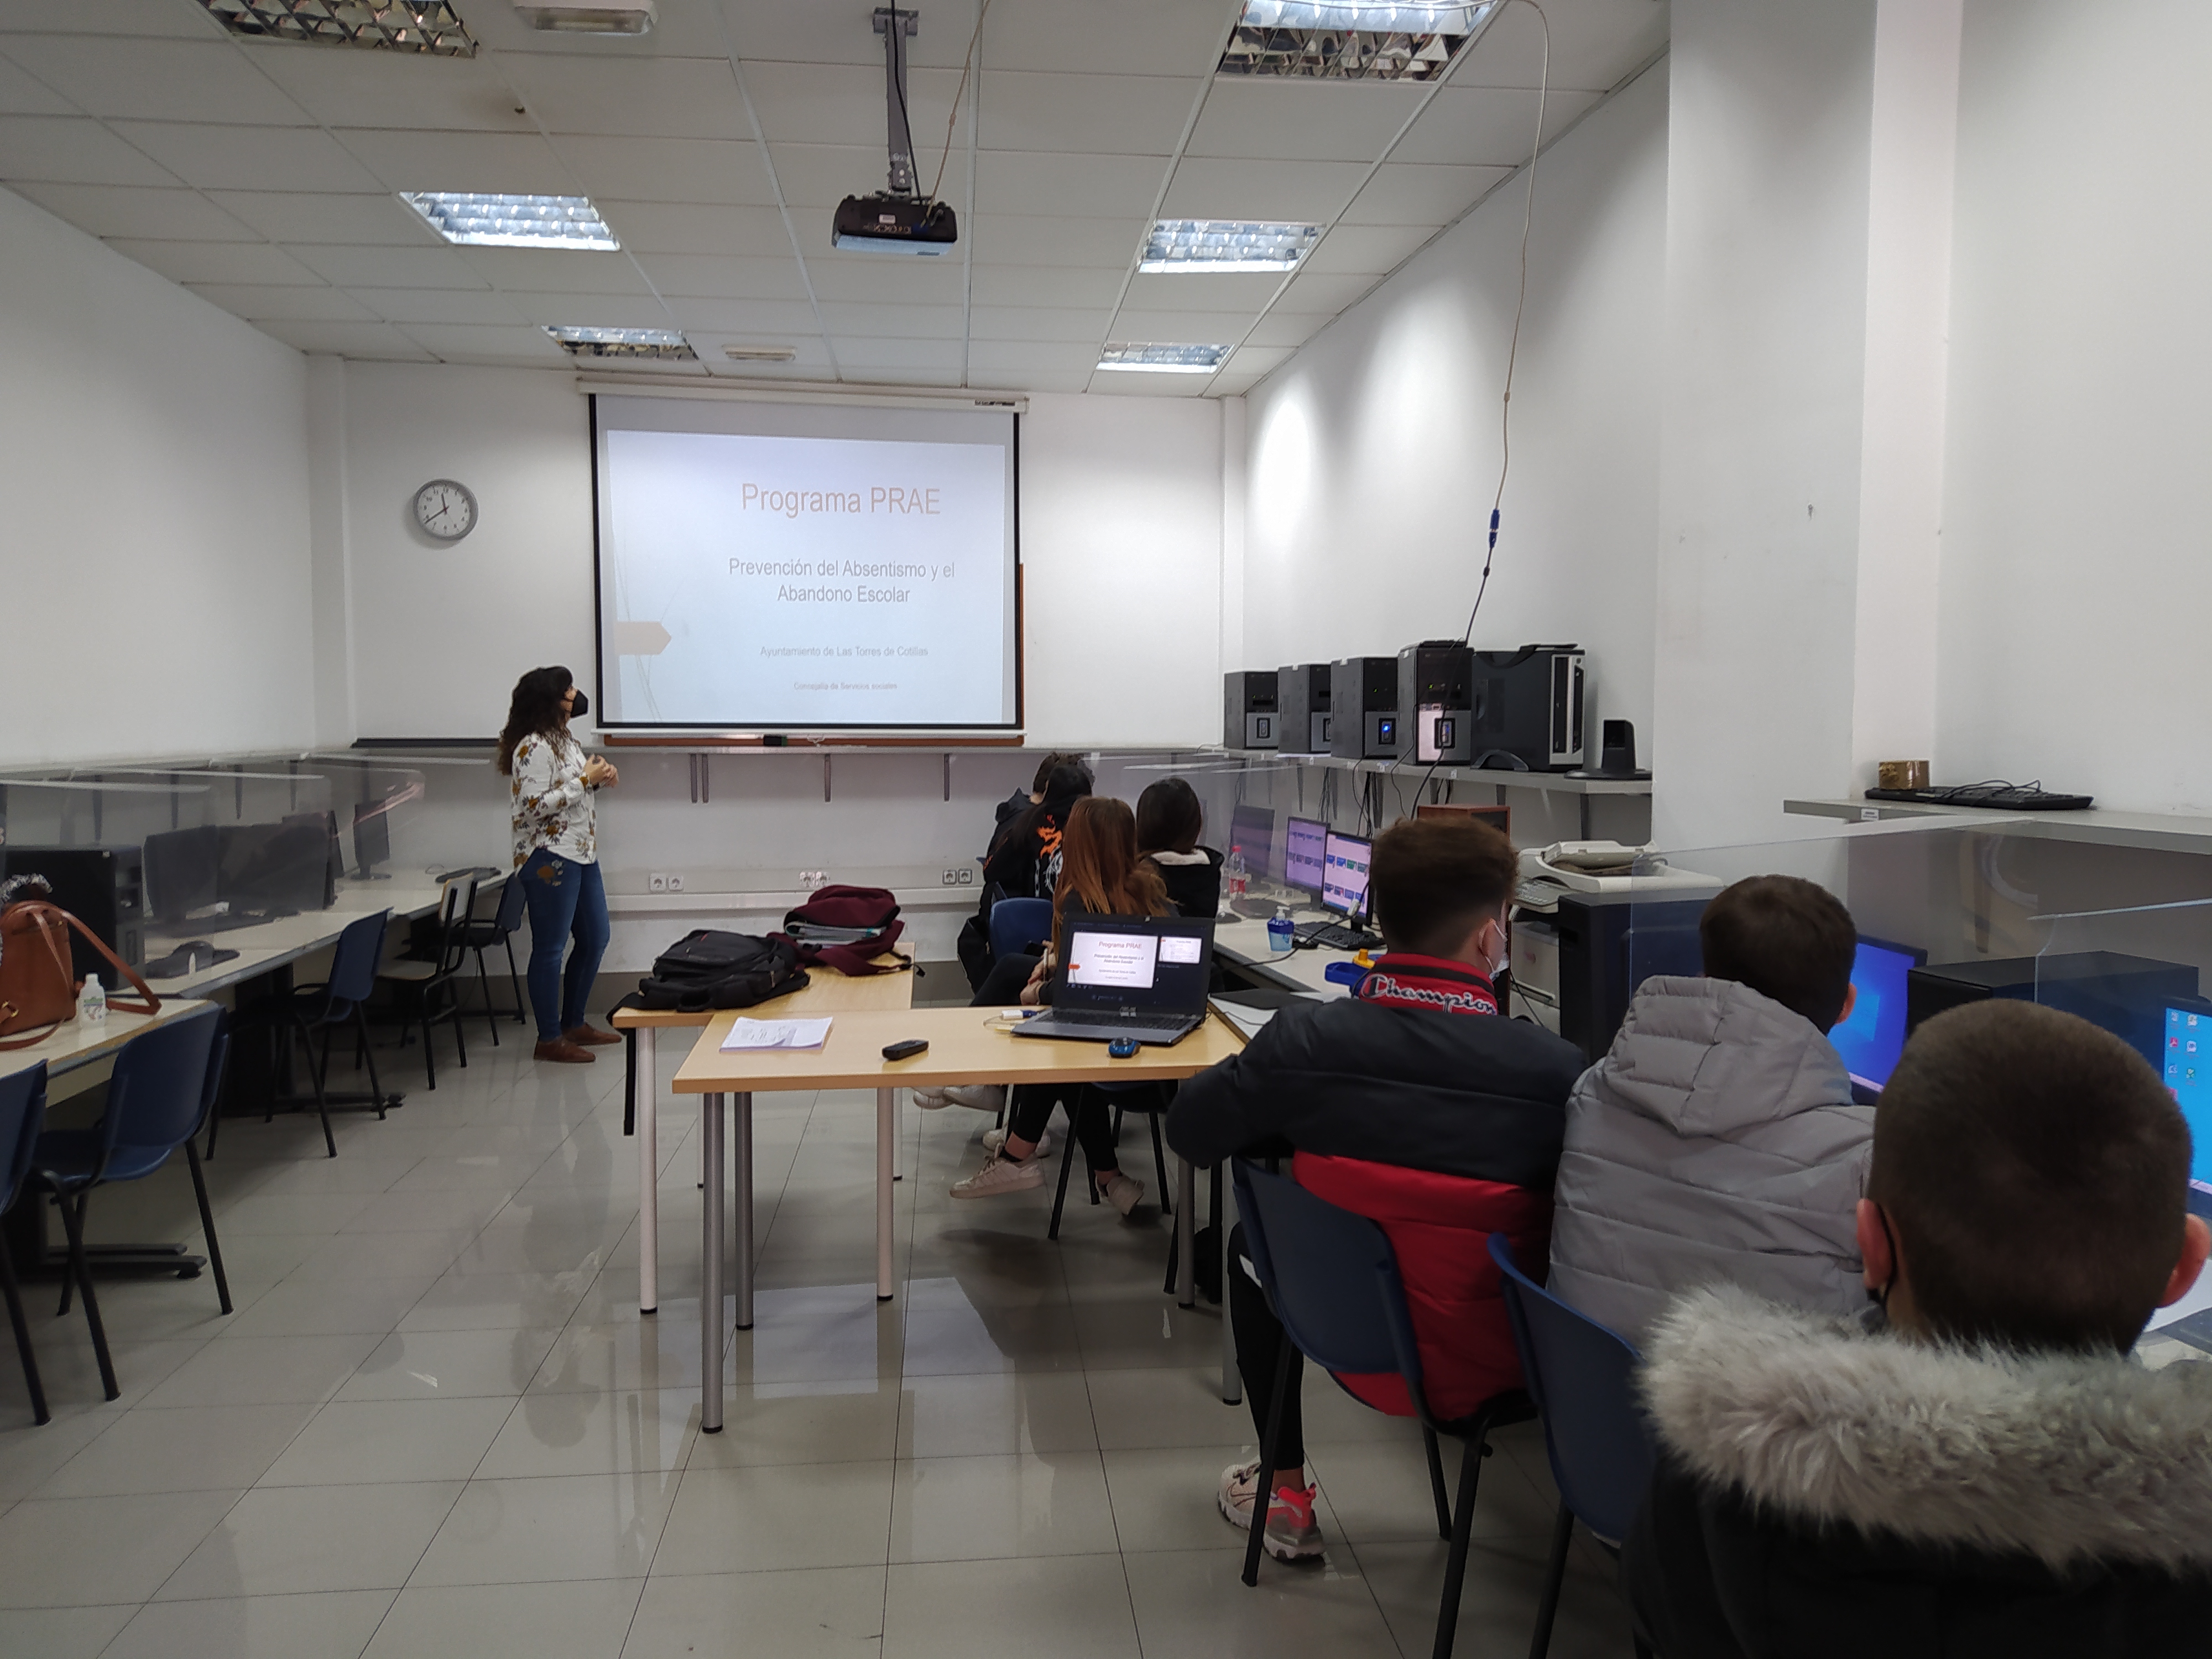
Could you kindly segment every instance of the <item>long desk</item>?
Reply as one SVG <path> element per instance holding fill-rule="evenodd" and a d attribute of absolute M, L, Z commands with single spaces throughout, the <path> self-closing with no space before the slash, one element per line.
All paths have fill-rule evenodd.
<path fill-rule="evenodd" d="M 1355 952 L 1302 946 L 1287 954 L 1274 953 L 1270 947 L 1266 921 L 1224 919 L 1216 925 L 1213 941 L 1214 953 L 1225 965 L 1249 979 L 1289 989 L 1312 991 L 1330 998 L 1349 994 L 1349 988 L 1326 979 L 1327 966 L 1337 962 L 1354 960 Z"/>
<path fill-rule="evenodd" d="M 737 1200 L 736 1325 L 748 1329 L 753 1322 L 753 1241 L 752 1094 L 766 1091 L 872 1087 L 877 1095 L 876 1224 L 878 1250 L 877 1296 L 892 1296 L 892 1176 L 897 1089 L 971 1083 L 1024 1084 L 1181 1080 L 1237 1052 L 1242 1042 L 1225 1024 L 1212 1018 L 1173 1047 L 1146 1047 L 1128 1059 L 1113 1059 L 1103 1043 L 1018 1038 L 992 1027 L 1000 1010 L 955 1007 L 840 1013 L 822 1049 L 723 1052 L 720 1046 L 742 1010 L 720 1014 L 706 1027 L 672 1083 L 675 1092 L 702 1094 L 706 1185 L 702 1221 L 702 1432 L 719 1432 L 722 1426 L 722 1327 L 725 1235 L 723 1105 L 727 1097 L 736 1102 Z M 908 1060 L 887 1062 L 880 1053 L 884 1045 L 909 1038 L 927 1040 L 928 1051 Z"/>
<path fill-rule="evenodd" d="M 701 1030 L 722 1015 L 712 1012 L 688 1012 L 622 1008 L 614 1012 L 610 1021 L 617 1030 L 635 1033 L 635 1073 L 629 1082 L 635 1092 L 641 1205 L 640 1307 L 643 1314 L 658 1310 L 658 1263 L 657 1041 L 661 1030 Z M 813 967 L 805 988 L 747 1009 L 726 1011 L 729 1018 L 791 1018 L 862 1012 L 896 1012 L 911 1007 L 914 976 L 912 971 L 894 971 L 870 976 L 848 976 L 833 969 Z M 879 963 L 906 961 L 903 952 L 876 958 Z"/>
<path fill-rule="evenodd" d="M 74 1018 L 46 1038 L 28 1047 L 0 1051 L 0 1076 L 11 1075 L 45 1062 L 51 1079 L 110 1057 L 132 1037 L 207 1006 L 205 1000 L 164 996 L 156 1012 L 149 1015 L 111 1011 L 105 1020 L 94 1024 Z"/>

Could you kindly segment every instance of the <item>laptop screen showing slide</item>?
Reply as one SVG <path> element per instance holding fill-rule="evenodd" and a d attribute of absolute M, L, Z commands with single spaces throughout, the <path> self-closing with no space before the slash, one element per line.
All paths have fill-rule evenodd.
<path fill-rule="evenodd" d="M 2198 1194 L 2212 1194 L 2212 1002 L 2193 1000 L 2170 1001 L 2164 1007 L 2162 1067 L 2164 1080 L 2180 1108 L 2191 1132 L 2193 1147 L 2190 1173 L 2191 1185 Z"/>
<path fill-rule="evenodd" d="M 1017 1028 L 1016 1036 L 1106 1040 L 1124 1036 L 1154 1044 L 1172 1043 L 1196 1026 L 1204 1016 L 1210 976 L 1213 921 L 1210 919 L 1112 917 L 1084 919 L 1068 924 L 1062 961 L 1054 974 L 1053 1009 Z"/>
<path fill-rule="evenodd" d="M 1287 818 L 1283 881 L 1286 886 L 1318 895 L 1324 884 L 1324 860 L 1328 829 L 1323 823 L 1293 816 Z"/>
<path fill-rule="evenodd" d="M 1837 1024 L 1829 1034 L 1854 1082 L 1874 1091 L 1884 1087 L 1898 1060 L 1905 1038 L 1906 977 L 1910 970 L 1925 961 L 1926 952 L 1862 937 L 1857 944 L 1850 981 L 1856 994 L 1850 1017 Z"/>
<path fill-rule="evenodd" d="M 1325 909 L 1347 916 L 1362 914 L 1365 910 L 1371 843 L 1369 840 L 1331 831 L 1326 835 L 1322 903 Z"/>

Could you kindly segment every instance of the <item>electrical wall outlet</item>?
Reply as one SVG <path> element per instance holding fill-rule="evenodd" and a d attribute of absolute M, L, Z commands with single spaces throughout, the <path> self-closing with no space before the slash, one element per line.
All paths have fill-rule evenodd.
<path fill-rule="evenodd" d="M 665 873 L 655 872 L 648 874 L 648 891 L 657 893 L 665 892 L 669 890 L 669 878 Z"/>
<path fill-rule="evenodd" d="M 967 885 L 973 884 L 975 871 L 969 867 L 962 867 L 957 872 L 957 884 Z"/>
<path fill-rule="evenodd" d="M 957 885 L 959 879 L 959 872 L 954 869 L 949 868 L 943 871 L 940 877 L 941 884 L 949 885 Z"/>
<path fill-rule="evenodd" d="M 799 875 L 799 886 L 802 890 L 812 891 L 828 884 L 829 878 L 826 871 L 801 871 Z"/>
<path fill-rule="evenodd" d="M 684 877 L 679 872 L 671 872 L 665 877 L 666 890 L 672 892 L 679 892 L 684 890 Z"/>

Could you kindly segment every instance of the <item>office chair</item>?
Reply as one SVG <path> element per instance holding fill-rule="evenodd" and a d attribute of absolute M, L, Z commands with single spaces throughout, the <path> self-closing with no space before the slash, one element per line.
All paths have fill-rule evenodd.
<path fill-rule="evenodd" d="M 37 1138 L 31 1160 L 40 1185 L 57 1198 L 68 1236 L 70 1275 L 64 1279 L 58 1314 L 68 1312 L 72 1281 L 82 1297 L 107 1400 L 120 1395 L 90 1275 L 83 1239 L 88 1194 L 95 1187 L 145 1178 L 161 1168 L 180 1146 L 185 1152 L 223 1314 L 234 1309 L 195 1138 L 218 1097 L 229 1041 L 223 1010 L 211 1007 L 133 1036 L 117 1054 L 102 1117 L 91 1129 L 46 1130 Z"/>
<path fill-rule="evenodd" d="M 992 908 L 989 919 L 989 933 L 994 961 L 1003 960 L 1011 956 L 1039 953 L 1048 940 L 1052 931 L 1053 907 L 1051 900 L 1034 898 L 1001 898 Z"/>
<path fill-rule="evenodd" d="M 347 1097 L 346 1103 L 376 1110 L 380 1120 L 397 1097 L 387 1097 L 380 1089 L 366 1006 L 374 992 L 389 921 L 389 910 L 361 918 L 345 927 L 334 947 L 327 981 L 297 988 L 282 1000 L 256 1005 L 264 1018 L 282 1018 L 306 1051 L 328 1157 L 337 1155 L 331 1123 L 327 1075 L 335 1028 L 350 1023 L 356 1036 L 356 1068 L 366 1060 L 372 1091 L 366 1101 L 357 1095 Z M 206 1157 L 214 1157 L 221 1113 L 210 1111 Z M 323 1032 L 320 1054 L 317 1055 L 312 1033 Z M 264 1121 L 273 1118 L 276 1102 L 272 1098 Z"/>
<path fill-rule="evenodd" d="M 1655 1462 L 1637 1400 L 1634 1375 L 1640 1356 L 1631 1343 L 1531 1280 L 1518 1268 L 1509 1241 L 1493 1233 L 1488 1248 L 1503 1276 L 1505 1298 L 1528 1387 L 1541 1415 L 1548 1458 L 1560 1498 L 1529 1659 L 1544 1659 L 1552 1633 L 1575 1523 L 1579 1519 L 1615 1557 L 1650 1481 Z M 1637 1659 L 1651 1659 L 1649 1645 L 1636 1637 Z"/>
<path fill-rule="evenodd" d="M 512 948 L 512 937 L 522 923 L 526 892 L 518 872 L 513 874 L 503 883 L 495 915 L 489 919 L 468 919 L 463 933 L 465 945 L 475 956 L 477 977 L 487 1022 L 495 1047 L 501 1046 L 496 1013 L 490 1002 L 483 956 L 484 950 L 495 945 L 505 948 L 514 1000 L 511 1017 L 517 1024 L 526 1023 L 524 996 Z"/>
<path fill-rule="evenodd" d="M 33 1161 L 33 1148 L 45 1121 L 47 1072 L 42 1061 L 0 1078 L 0 1217 L 12 1208 Z M 5 1299 L 36 1424 L 43 1425 L 52 1420 L 11 1258 L 4 1241 L 0 1241 L 0 1292 Z"/>
<path fill-rule="evenodd" d="M 1150 1127 L 1161 1211 L 1164 1215 L 1173 1215 L 1159 1117 L 1170 1107 L 1174 1097 L 1173 1085 L 1146 1081 L 1084 1085 L 1079 1091 L 1076 1099 L 1065 1107 L 1069 1119 L 1069 1132 L 1063 1147 L 1055 1197 L 1048 1227 L 1048 1240 L 1056 1242 L 1076 1150 L 1075 1115 L 1083 1109 L 1085 1091 L 1095 1091 L 1114 1107 L 1113 1137 L 1118 1146 L 1124 1110 L 1136 1110 L 1145 1116 Z M 1092 1206 L 1101 1201 L 1097 1182 L 1086 1176 L 1086 1190 Z"/>
<path fill-rule="evenodd" d="M 402 1047 L 407 1040 L 410 1023 L 420 1024 L 424 1043 L 427 1087 L 435 1091 L 433 1025 L 450 1022 L 455 1036 L 459 1065 L 465 1070 L 467 1064 L 460 1006 L 455 981 L 468 956 L 467 929 L 477 882 L 475 871 L 457 872 L 444 882 L 436 920 L 437 956 L 432 960 L 404 959 L 379 967 L 376 980 L 391 984 L 401 998 Z"/>

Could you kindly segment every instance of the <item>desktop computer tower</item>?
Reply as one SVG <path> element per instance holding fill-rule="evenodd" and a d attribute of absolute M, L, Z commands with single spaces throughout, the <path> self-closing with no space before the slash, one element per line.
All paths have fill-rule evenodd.
<path fill-rule="evenodd" d="M 1284 666 L 1278 671 L 1279 748 L 1283 752 L 1322 755 L 1330 753 L 1332 721 L 1330 665 L 1325 663 Z"/>
<path fill-rule="evenodd" d="M 1246 671 L 1224 673 L 1224 746 L 1231 749 L 1264 750 L 1278 747 L 1278 677 L 1275 671 Z"/>
<path fill-rule="evenodd" d="M 1470 693 L 1474 653 L 1454 641 L 1431 641 L 1407 647 L 1399 653 L 1397 702 L 1407 754 L 1418 763 L 1466 764 L 1473 758 L 1474 722 Z"/>
<path fill-rule="evenodd" d="M 1336 661 L 1329 670 L 1331 753 L 1337 757 L 1355 759 L 1394 758 L 1399 752 L 1398 663 L 1395 657 L 1360 657 Z"/>
<path fill-rule="evenodd" d="M 2195 997 L 2198 988 L 2198 969 L 2191 966 L 2107 951 L 2081 951 L 2026 957 L 1961 962 L 1912 968 L 1906 975 L 1906 1034 L 1927 1020 L 1951 1008 L 1994 997 L 2032 1001 L 2073 1013 L 2121 1037 L 2156 1067 L 2162 1066 L 2163 1008 L 2167 999 Z"/>
<path fill-rule="evenodd" d="M 77 917 L 125 963 L 136 969 L 144 963 L 145 894 L 141 848 L 134 846 L 50 848 L 13 846 L 0 848 L 0 878 L 36 873 L 52 888 L 52 902 Z M 79 980 L 95 975 L 110 992 L 126 987 L 122 978 L 89 944 L 72 930 L 73 972 Z"/>
<path fill-rule="evenodd" d="M 1558 939 L 1558 994 L 1560 1035 L 1578 1046 L 1593 1064 L 1608 1050 L 1637 988 L 1654 975 L 1696 975 L 1703 970 L 1698 922 L 1711 895 L 1665 900 L 1629 893 L 1594 894 L 1571 893 L 1561 896 L 1551 921 Z"/>
<path fill-rule="evenodd" d="M 1510 769 L 1540 771 L 1575 769 L 1584 764 L 1586 753 L 1583 712 L 1584 653 L 1576 646 L 1530 645 L 1512 652 L 1472 652 L 1470 696 L 1472 764 L 1503 763 Z"/>

